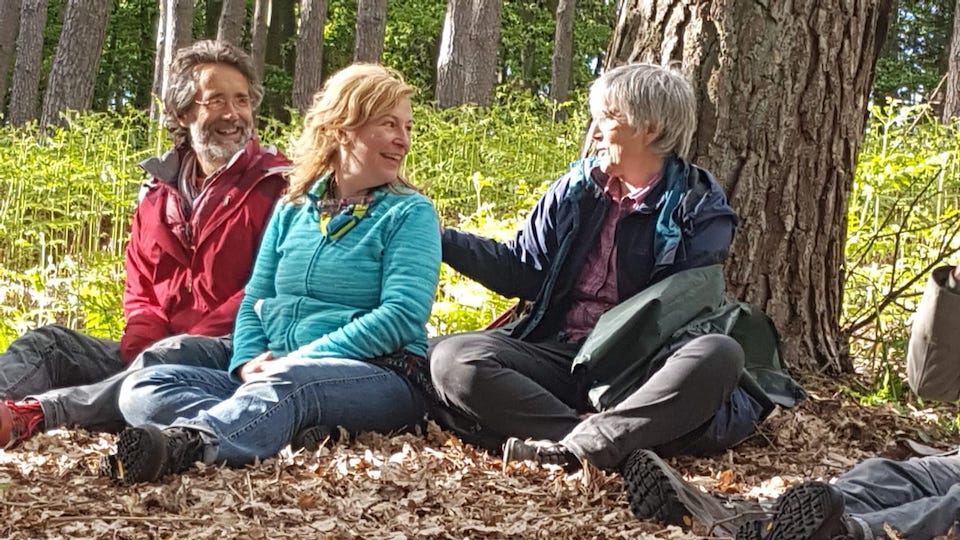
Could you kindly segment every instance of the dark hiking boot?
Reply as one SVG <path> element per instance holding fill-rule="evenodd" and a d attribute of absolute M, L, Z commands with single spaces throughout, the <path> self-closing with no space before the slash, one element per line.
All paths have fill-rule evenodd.
<path fill-rule="evenodd" d="M 546 464 L 563 466 L 568 469 L 576 469 L 580 466 L 578 458 L 560 443 L 547 440 L 522 440 L 518 438 L 512 437 L 507 439 L 503 446 L 503 453 L 502 460 L 505 471 L 508 463 L 519 461 L 532 461 L 542 465 Z"/>
<path fill-rule="evenodd" d="M 779 498 L 773 519 L 763 527 L 757 522 L 746 523 L 737 533 L 737 540 L 864 540 L 861 529 L 844 514 L 844 503 L 843 494 L 834 486 L 820 482 L 806 482 L 792 487 Z"/>
<path fill-rule="evenodd" d="M 197 461 L 202 461 L 204 445 L 199 431 L 187 428 L 175 427 L 163 429 L 149 425 L 138 427 L 128 428 L 121 433 L 117 441 L 116 453 L 101 460 L 100 473 L 118 482 L 127 485 L 139 482 L 153 482 L 167 474 L 176 474 L 184 471 Z"/>
<path fill-rule="evenodd" d="M 0 449 L 7 450 L 13 449 L 42 430 L 44 423 L 43 412 L 39 402 L 33 400 L 17 402 L 6 400 L 0 403 Z"/>
<path fill-rule="evenodd" d="M 338 429 L 333 429 L 327 426 L 312 426 L 301 431 L 295 435 L 291 443 L 291 448 L 294 450 L 302 449 L 311 453 L 316 452 L 328 442 L 336 442 L 339 438 L 340 433 Z"/>
<path fill-rule="evenodd" d="M 664 461 L 651 450 L 639 449 L 630 454 L 623 468 L 624 488 L 627 494 L 631 510 L 640 520 L 654 520 L 667 525 L 677 525 L 689 531 L 695 519 L 714 532 L 732 535 L 738 526 L 763 511 L 757 504 L 730 500 L 708 494 L 686 481 Z"/>

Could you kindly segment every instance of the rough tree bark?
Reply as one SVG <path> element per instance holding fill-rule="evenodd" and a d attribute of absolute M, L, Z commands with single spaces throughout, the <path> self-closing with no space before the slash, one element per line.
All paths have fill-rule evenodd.
<path fill-rule="evenodd" d="M 566 102 L 569 96 L 570 80 L 572 69 L 573 27 L 576 4 L 576 0 L 558 0 L 556 12 L 556 22 L 553 53 L 552 58 L 551 73 L 550 96 L 554 102 L 561 103 Z"/>
<path fill-rule="evenodd" d="M 448 0 L 447 9 L 441 39 L 437 71 L 436 100 L 439 107 L 446 108 L 470 102 L 486 107 L 492 102 L 498 71 L 497 55 L 499 42 L 502 2 L 498 0 Z"/>
<path fill-rule="evenodd" d="M 13 62 L 19 28 L 21 0 L 0 0 L 0 112 L 2 112 L 4 99 L 6 94 L 8 77 Z"/>
<path fill-rule="evenodd" d="M 113 0 L 69 0 L 66 6 L 60 37 L 52 64 L 45 93 L 40 121 L 41 126 L 60 123 L 59 114 L 66 110 L 87 110 L 92 103 L 98 67 L 105 39 L 108 20 Z"/>
<path fill-rule="evenodd" d="M 355 30 L 355 45 L 353 59 L 358 62 L 379 62 L 383 51 L 387 9 L 387 0 L 358 0 L 357 9 L 357 16 Z"/>
<path fill-rule="evenodd" d="M 725 269 L 729 287 L 739 298 L 760 306 L 774 319 L 782 336 L 784 357 L 792 366 L 850 372 L 847 339 L 838 328 L 841 306 L 848 198 L 866 121 L 866 107 L 877 56 L 885 36 L 891 0 L 786 0 L 779 2 L 759 2 L 755 0 L 675 0 L 664 2 L 626 0 L 613 36 L 607 62 L 609 66 L 638 61 L 657 62 L 680 61 L 698 93 L 698 125 L 691 159 L 715 173 L 742 219 Z"/>
<path fill-rule="evenodd" d="M 251 52 L 258 79 L 262 82 L 263 80 L 266 53 L 267 35 L 269 26 L 271 7 L 271 0 L 256 0 L 255 4 L 252 31 L 252 39 Z"/>
<path fill-rule="evenodd" d="M 23 0 L 20 15 L 20 29 L 17 41 L 17 47 L 10 101 L 8 121 L 10 125 L 21 125 L 37 118 L 39 95 L 39 81 L 42 57 L 43 35 L 47 17 L 47 0 Z"/>
<path fill-rule="evenodd" d="M 313 95 L 321 88 L 322 75 L 323 31 L 327 8 L 326 0 L 303 0 L 300 9 L 300 22 L 296 45 L 297 49 L 295 73 L 293 87 L 293 104 L 302 114 L 308 109 L 312 102 Z"/>
<path fill-rule="evenodd" d="M 246 20 L 246 0 L 224 0 L 222 3 L 222 9 L 220 13 L 217 35 L 217 39 L 229 42 L 239 46 L 242 38 L 244 25 Z"/>
<path fill-rule="evenodd" d="M 954 119 L 960 117 L 960 0 L 958 0 L 955 8 L 952 37 L 950 44 L 950 48 L 948 60 L 948 66 L 946 74 L 944 104 L 942 117 L 944 122 L 950 122 Z"/>

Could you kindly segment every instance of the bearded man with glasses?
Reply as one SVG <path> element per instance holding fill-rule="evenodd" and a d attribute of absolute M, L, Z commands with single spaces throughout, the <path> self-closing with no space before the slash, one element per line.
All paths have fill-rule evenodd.
<path fill-rule="evenodd" d="M 274 149 L 260 146 L 255 136 L 253 112 L 264 95 L 250 56 L 226 42 L 201 41 L 179 51 L 170 68 L 169 85 L 164 97 L 164 123 L 173 138 L 174 149 L 139 164 L 152 178 L 142 187 L 126 254 L 126 281 L 123 302 L 126 326 L 119 342 L 95 338 L 58 325 L 50 325 L 28 332 L 13 342 L 0 359 L 0 450 L 12 448 L 39 432 L 65 426 L 115 432 L 125 427 L 116 400 L 122 382 L 128 374 L 146 366 L 169 363 L 225 368 L 231 346 L 229 337 L 263 232 L 278 198 L 287 187 L 283 174 L 290 163 Z"/>

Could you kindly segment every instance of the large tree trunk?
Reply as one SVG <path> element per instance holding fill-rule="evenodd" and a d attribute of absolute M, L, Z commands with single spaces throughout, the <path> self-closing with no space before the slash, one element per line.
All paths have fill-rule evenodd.
<path fill-rule="evenodd" d="M 446 108 L 470 102 L 487 107 L 492 101 L 498 70 L 497 60 L 502 4 L 500 0 L 449 0 L 441 40 L 437 71 L 436 100 L 439 107 Z"/>
<path fill-rule="evenodd" d="M 271 6 L 271 0 L 256 0 L 255 4 L 252 31 L 252 39 L 251 52 L 257 77 L 261 82 L 263 81 L 266 52 L 267 36 L 269 26 Z"/>
<path fill-rule="evenodd" d="M 554 44 L 552 59 L 551 71 L 550 98 L 557 103 L 562 103 L 568 100 L 572 65 L 573 35 L 573 27 L 576 4 L 576 0 L 559 0 L 557 5 Z"/>
<path fill-rule="evenodd" d="M 2 112 L 4 100 L 6 95 L 8 76 L 13 62 L 19 28 L 21 0 L 0 0 L 0 112 Z"/>
<path fill-rule="evenodd" d="M 42 126 L 59 123 L 59 114 L 66 110 L 88 110 L 92 102 L 98 68 L 113 0 L 69 0 L 65 11 L 60 37 L 48 79 L 40 122 Z"/>
<path fill-rule="evenodd" d="M 327 8 L 326 0 L 303 0 L 301 4 L 299 29 L 297 37 L 297 45 L 296 64 L 293 88 L 293 104 L 302 114 L 310 107 L 314 94 L 321 88 L 322 73 L 323 31 Z"/>
<path fill-rule="evenodd" d="M 217 35 L 217 40 L 227 41 L 239 46 L 241 43 L 246 16 L 246 0 L 223 0 L 219 21 Z"/>
<path fill-rule="evenodd" d="M 20 30 L 17 41 L 17 49 L 13 77 L 8 120 L 11 125 L 21 125 L 37 118 L 38 110 L 39 79 L 42 59 L 43 35 L 47 17 L 47 0 L 23 0 L 20 18 Z"/>
<path fill-rule="evenodd" d="M 798 0 L 765 3 L 752 0 L 678 0 L 662 3 L 626 0 L 611 43 L 608 66 L 638 61 L 661 62 L 678 60 L 694 83 L 698 97 L 698 129 L 695 135 L 692 160 L 712 171 L 725 188 L 741 219 L 726 271 L 729 286 L 739 298 L 762 307 L 772 317 L 781 333 L 785 360 L 797 367 L 851 371 L 846 338 L 839 329 L 841 306 L 848 197 L 865 129 L 867 98 L 873 80 L 876 58 L 885 34 L 891 0 Z"/>
<path fill-rule="evenodd" d="M 379 62 L 383 51 L 387 9 L 387 0 L 358 0 L 357 9 L 357 16 L 355 30 L 355 45 L 353 59 L 357 62 Z"/>
<path fill-rule="evenodd" d="M 943 122 L 949 122 L 956 118 L 960 117 L 960 0 L 957 0 L 957 3 L 954 14 L 953 29 L 948 61 L 948 66 L 946 74 L 946 84 L 943 113 Z"/>

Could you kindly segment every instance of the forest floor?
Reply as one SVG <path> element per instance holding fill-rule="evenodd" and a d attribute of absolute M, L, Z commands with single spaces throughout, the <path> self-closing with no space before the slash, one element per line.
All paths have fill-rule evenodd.
<path fill-rule="evenodd" d="M 113 436 L 74 431 L 57 431 L 36 437 L 14 451 L 0 453 L 0 538 L 37 538 L 361 538 L 384 539 L 425 538 L 632 538 L 719 538 L 723 536 L 696 523 L 692 532 L 639 521 L 630 513 L 620 477 L 589 468 L 573 474 L 527 464 L 511 465 L 505 473 L 499 458 L 480 452 L 433 427 L 425 437 L 410 435 L 390 437 L 366 435 L 353 442 L 324 448 L 313 454 L 287 454 L 244 469 L 205 467 L 154 484 L 118 488 L 96 474 L 99 457 L 112 450 Z M 831 479 L 869 456 L 903 459 L 912 455 L 909 440 L 942 450 L 958 446 L 958 436 L 937 425 L 936 418 L 957 418 L 956 406 L 898 412 L 891 406 L 863 407 L 837 389 L 843 382 L 809 378 L 803 381 L 812 397 L 793 410 L 777 410 L 756 435 L 734 450 L 712 459 L 679 458 L 670 462 L 690 481 L 712 491 L 752 500 L 771 501 L 791 485 L 806 479 Z"/>

